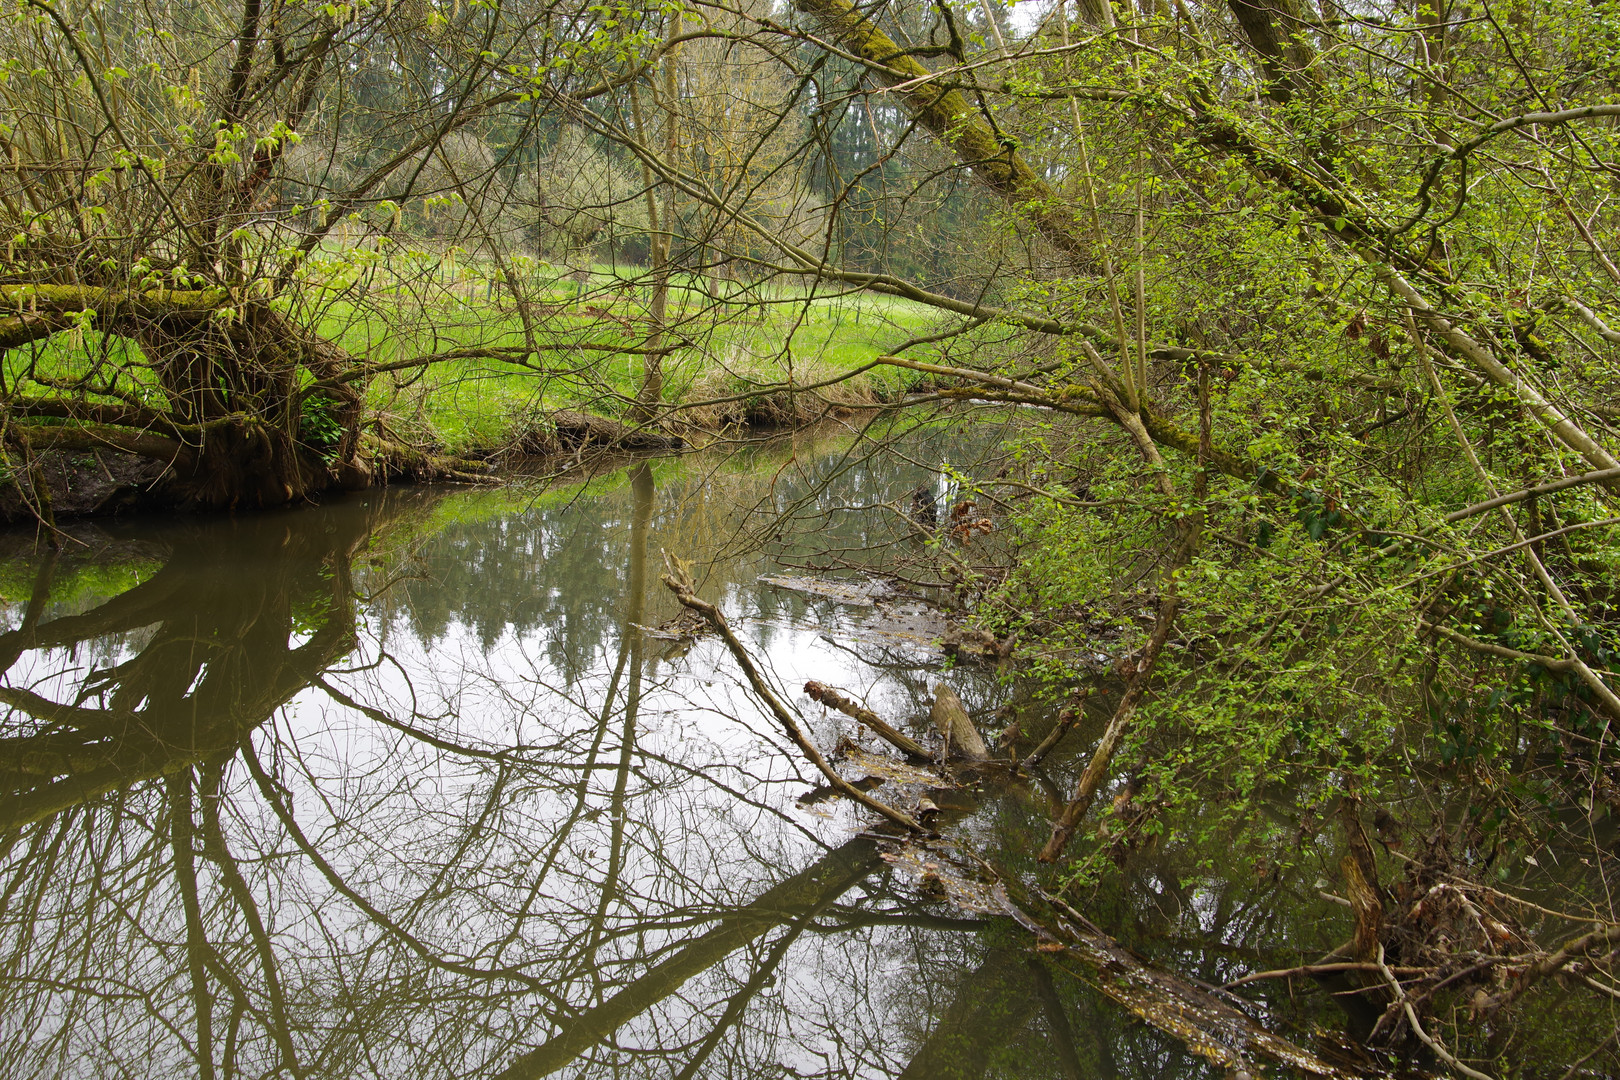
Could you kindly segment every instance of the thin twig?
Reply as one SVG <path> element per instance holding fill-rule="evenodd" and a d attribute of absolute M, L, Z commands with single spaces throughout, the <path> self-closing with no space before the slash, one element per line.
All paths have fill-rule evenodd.
<path fill-rule="evenodd" d="M 1443 1061 L 1453 1068 L 1474 1080 L 1495 1080 L 1491 1076 L 1464 1064 L 1424 1030 L 1408 997 L 1396 977 L 1384 962 L 1384 948 L 1381 943 L 1378 948 L 1376 965 L 1383 975 L 1403 1008 L 1410 1027 L 1414 1034 Z"/>
<path fill-rule="evenodd" d="M 1559 1080 L 1572 1080 L 1580 1068 L 1603 1051 L 1620 1036 L 1620 1030 L 1617 1030 L 1585 1056 L 1575 1062 L 1562 1076 Z"/>
<path fill-rule="evenodd" d="M 1386 970 L 1376 963 L 1356 962 L 1336 962 L 1330 963 L 1300 965 L 1295 967 L 1257 972 L 1223 984 L 1221 989 L 1229 989 L 1263 980 L 1292 977 L 1298 975 L 1314 975 L 1354 971 L 1379 971 Z M 1420 976 L 1433 974 L 1433 968 L 1403 967 L 1390 969 L 1403 975 Z"/>

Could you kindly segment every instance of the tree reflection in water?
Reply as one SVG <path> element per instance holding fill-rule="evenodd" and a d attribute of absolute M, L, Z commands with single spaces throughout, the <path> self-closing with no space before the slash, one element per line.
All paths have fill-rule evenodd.
<path fill-rule="evenodd" d="M 33 557 L 29 594 L 8 608 L 0 736 L 0 1072 L 9 1077 L 56 1076 L 566 1076 L 1067 1076 L 1196 1069 L 1180 1051 L 1135 1025 L 1100 1026 L 1078 985 L 985 938 L 985 924 L 918 898 L 888 876 L 874 844 L 850 835 L 855 817 L 816 818 L 792 804 L 813 782 L 729 678 L 710 644 L 666 661 L 635 628 L 673 613 L 649 587 L 648 552 L 695 549 L 737 503 L 722 483 L 663 494 L 643 464 L 616 493 L 478 515 L 478 499 L 395 492 L 282 515 L 166 526 L 137 537 L 156 567 L 114 592 L 108 559 Z M 880 677 L 817 638 L 804 609 L 773 600 L 750 631 L 785 683 L 815 674 L 870 688 Z M 735 601 L 758 568 L 742 561 L 705 586 Z M 915 487 L 914 478 L 860 476 L 862 484 Z M 991 681 L 962 691 L 982 704 Z"/>

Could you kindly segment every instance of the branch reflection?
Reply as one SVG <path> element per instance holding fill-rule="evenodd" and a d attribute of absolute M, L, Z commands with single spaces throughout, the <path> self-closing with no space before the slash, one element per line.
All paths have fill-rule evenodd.
<path fill-rule="evenodd" d="M 648 558 L 659 548 L 698 550 L 758 491 L 655 479 L 655 466 L 640 464 L 614 487 L 527 505 L 497 497 L 394 493 L 281 515 L 125 531 L 105 543 L 128 558 L 34 555 L 0 638 L 0 784 L 0 1073 L 10 1076 L 552 1076 L 1062 1076 L 1186 1065 L 1182 1052 L 1127 1024 L 1098 1035 L 1089 990 L 993 940 L 995 929 L 913 894 L 835 809 L 823 820 L 793 806 L 812 783 L 702 641 L 684 656 L 659 657 L 637 629 L 674 613 L 650 581 Z M 803 664 L 857 683 L 879 677 L 845 648 L 820 645 L 803 607 L 778 597 L 761 604 L 751 632 L 787 682 Z M 734 595 L 758 572 L 741 559 L 707 586 Z M 861 475 L 863 485 L 910 490 L 914 478 Z M 897 708 L 925 680 L 889 679 Z"/>

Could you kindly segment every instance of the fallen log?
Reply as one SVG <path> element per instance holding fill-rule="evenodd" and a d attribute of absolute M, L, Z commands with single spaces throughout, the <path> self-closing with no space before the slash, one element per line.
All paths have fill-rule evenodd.
<path fill-rule="evenodd" d="M 885 722 L 869 709 L 843 696 L 839 692 L 812 679 L 803 686 L 806 694 L 818 702 L 852 717 L 908 756 L 919 760 L 932 760 L 933 756 L 923 746 Z"/>
<path fill-rule="evenodd" d="M 1070 972 L 1148 1023 L 1234 1075 L 1254 1075 L 1257 1061 L 1270 1061 L 1319 1080 L 1348 1080 L 1347 1074 L 1264 1026 L 1205 988 L 1148 963 L 1056 898 L 996 872 L 981 860 L 974 859 L 989 878 L 956 862 L 961 853 L 932 845 L 910 816 L 874 799 L 834 771 L 810 741 L 794 717 L 770 689 L 719 609 L 696 596 L 689 567 L 666 552 L 663 581 L 683 606 L 702 615 L 725 642 L 754 691 L 835 790 L 905 828 L 900 835 L 880 830 L 863 834 L 884 849 L 882 860 L 910 871 L 920 883 L 965 911 L 1008 918 L 1035 937 L 1035 951 L 1046 963 L 1075 962 Z M 936 685 L 933 718 L 959 757 L 976 747 L 981 761 L 990 755 L 958 696 L 942 683 Z M 865 723 L 882 722 L 870 711 L 817 682 L 805 686 L 810 696 Z M 906 1075 L 937 1075 L 931 1039 Z M 953 818 L 980 805 L 983 787 L 948 812 Z M 919 814 L 941 812 L 926 795 L 919 802 Z M 508 1071 L 503 1076 L 518 1078 L 540 1075 L 540 1070 Z M 900 740 L 911 741 L 885 724 Z M 597 1037 L 612 1029 L 602 1026 Z M 540 1050 L 527 1056 L 539 1060 Z"/>
<path fill-rule="evenodd" d="M 1035 953 L 1054 968 L 1085 983 L 1148 1024 L 1184 1044 L 1188 1050 L 1225 1070 L 1228 1076 L 1257 1075 L 1260 1062 L 1272 1062 L 1296 1074 L 1327 1080 L 1349 1080 L 1352 1075 L 1268 1028 L 1210 990 L 1148 961 L 1110 936 L 1063 901 L 977 860 L 978 867 L 964 866 L 956 853 L 932 844 L 894 839 L 883 860 L 931 886 L 938 896 L 967 913 L 1007 918 L 1033 936 Z"/>
<path fill-rule="evenodd" d="M 436 454 L 366 432 L 362 436 L 361 443 L 368 455 L 370 472 L 386 479 L 408 479 L 415 482 L 444 481 L 475 484 L 494 484 L 499 482 L 487 463 L 446 455 Z"/>
<path fill-rule="evenodd" d="M 927 831 L 909 815 L 862 792 L 834 770 L 806 734 L 794 715 L 769 687 L 719 609 L 696 595 L 688 564 L 665 551 L 666 572 L 660 579 L 683 606 L 701 615 L 722 639 L 746 677 L 757 698 L 765 705 L 791 739 L 832 786 L 848 797 L 908 831 L 919 833 Z"/>
<path fill-rule="evenodd" d="M 549 421 L 554 428 L 558 441 L 568 449 L 595 447 L 631 450 L 672 450 L 684 448 L 685 442 L 678 437 L 669 436 L 648 428 L 624 424 L 610 419 L 572 410 L 558 410 L 550 415 Z"/>
<path fill-rule="evenodd" d="M 1296 1074 L 1330 1080 L 1348 1080 L 1349 1074 L 1273 1031 L 1203 987 L 1141 959 L 1067 905 L 1053 897 L 1028 893 L 1015 882 L 1003 882 L 996 891 L 1010 916 L 1039 940 L 1037 947 L 1062 970 L 1062 958 L 1077 962 L 1080 967 L 1069 972 L 1162 1032 L 1180 1040 L 1191 1051 L 1233 1075 L 1257 1075 L 1256 1063 L 1268 1060 Z"/>

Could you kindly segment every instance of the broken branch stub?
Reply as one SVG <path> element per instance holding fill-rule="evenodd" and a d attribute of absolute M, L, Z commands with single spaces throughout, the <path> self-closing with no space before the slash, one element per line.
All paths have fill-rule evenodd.
<path fill-rule="evenodd" d="M 1381 955 L 1382 926 L 1385 915 L 1375 861 L 1370 844 L 1361 826 L 1358 813 L 1359 799 L 1347 794 L 1341 800 L 1341 815 L 1346 830 L 1347 850 L 1341 860 L 1341 868 L 1354 919 L 1353 951 L 1356 960 L 1365 963 Z"/>
<path fill-rule="evenodd" d="M 944 758 L 961 757 L 976 761 L 989 760 L 989 749 L 974 725 L 959 697 L 945 683 L 936 683 L 934 687 L 935 695 L 931 711 L 931 719 L 945 740 Z"/>

